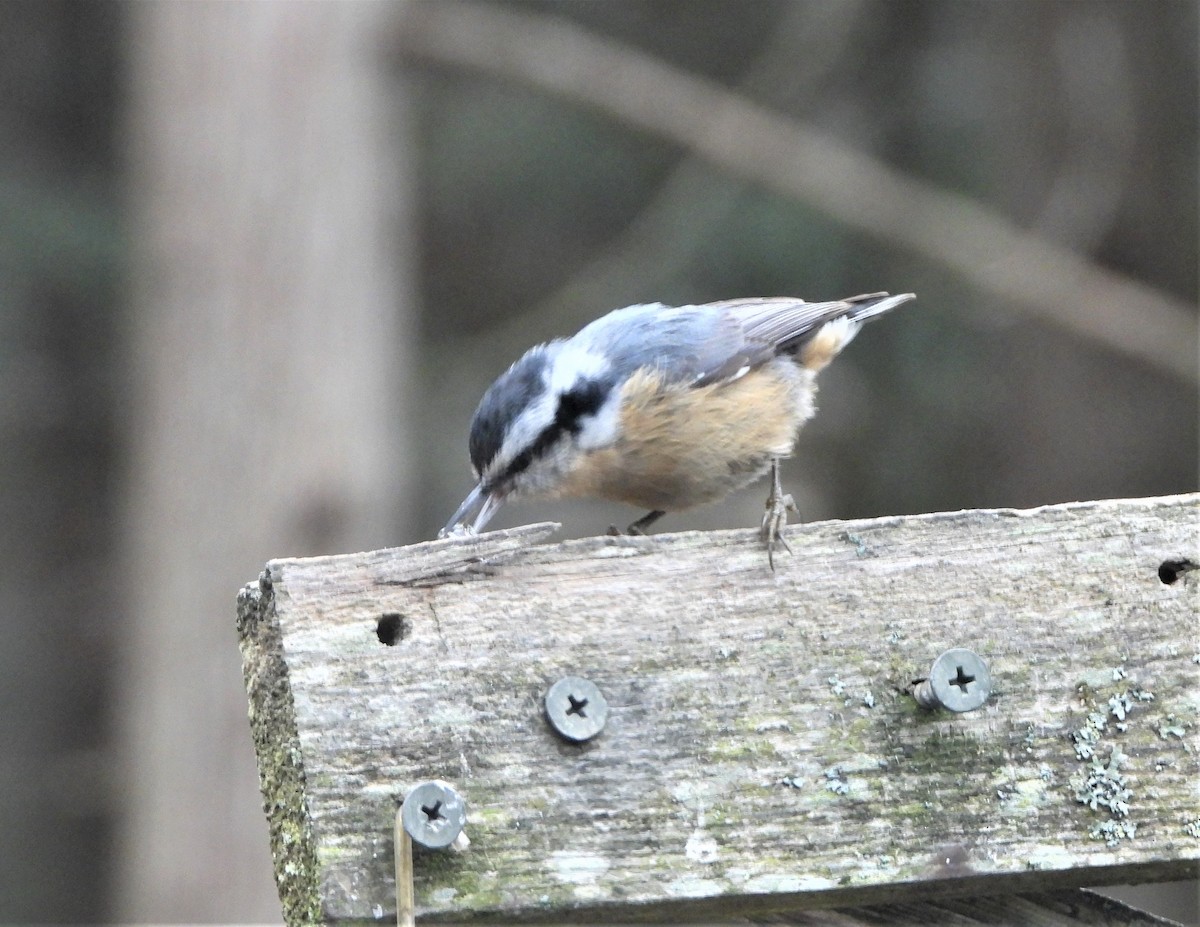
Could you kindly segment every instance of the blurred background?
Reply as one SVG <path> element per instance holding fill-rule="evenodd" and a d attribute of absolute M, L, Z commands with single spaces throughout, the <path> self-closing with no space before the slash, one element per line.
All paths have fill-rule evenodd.
<path fill-rule="evenodd" d="M 234 595 L 271 558 L 396 546 L 432 537 L 471 486 L 465 443 L 469 419 L 482 390 L 524 349 L 627 303 L 781 294 L 821 300 L 877 290 L 917 292 L 918 301 L 869 329 L 823 377 L 819 415 L 805 431 L 784 477 L 806 520 L 1168 494 L 1197 490 L 1197 5 L 1191 0 L 974 2 L 970 0 L 610 0 L 606 2 L 234 4 L 6 0 L 0 13 L 0 922 L 279 921 L 234 632 Z M 594 534 L 641 514 L 604 504 L 510 505 L 493 524 L 562 520 L 566 537 Z M 766 489 L 756 486 L 719 506 L 664 518 L 661 531 L 757 525 Z M 1139 888 L 1142 903 L 1200 923 L 1194 886 Z"/>

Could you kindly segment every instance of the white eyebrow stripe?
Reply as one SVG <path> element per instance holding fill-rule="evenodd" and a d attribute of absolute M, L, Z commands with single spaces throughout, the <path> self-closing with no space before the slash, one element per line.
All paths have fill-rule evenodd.
<path fill-rule="evenodd" d="M 608 361 L 601 355 L 580 346 L 564 343 L 553 352 L 542 372 L 542 379 L 546 386 L 542 394 L 511 421 L 500 448 L 488 467 L 488 475 L 500 474 L 553 423 L 558 410 L 559 398 L 582 379 L 591 379 L 604 375 L 610 368 Z"/>
<path fill-rule="evenodd" d="M 543 374 L 549 393 L 555 397 L 570 390 L 581 379 L 594 379 L 608 372 L 610 365 L 604 356 L 579 346 L 567 342 L 555 353 Z"/>

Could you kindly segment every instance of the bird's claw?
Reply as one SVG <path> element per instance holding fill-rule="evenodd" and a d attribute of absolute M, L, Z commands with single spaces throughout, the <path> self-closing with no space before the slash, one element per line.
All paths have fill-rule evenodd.
<path fill-rule="evenodd" d="M 779 478 L 778 464 L 774 463 L 772 470 L 772 487 L 766 502 L 761 528 L 762 538 L 767 547 L 769 567 L 774 571 L 774 563 L 773 556 L 777 546 L 781 547 L 790 554 L 792 551 L 783 534 L 787 521 L 788 513 L 798 514 L 798 509 L 791 494 L 783 493 Z"/>
<path fill-rule="evenodd" d="M 773 555 L 776 548 L 781 547 L 790 554 L 792 551 L 783 534 L 789 512 L 796 514 L 798 510 L 790 493 L 779 496 L 772 494 L 767 503 L 761 530 L 762 536 L 767 548 L 769 566 L 774 571 Z"/>

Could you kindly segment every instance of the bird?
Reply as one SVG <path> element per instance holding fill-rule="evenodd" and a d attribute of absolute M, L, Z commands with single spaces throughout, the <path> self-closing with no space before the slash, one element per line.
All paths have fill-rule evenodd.
<path fill-rule="evenodd" d="M 771 484 L 761 528 L 772 571 L 777 546 L 789 550 L 783 532 L 794 503 L 780 485 L 780 460 L 792 454 L 800 427 L 815 413 L 816 375 L 851 342 L 864 324 L 914 299 L 916 295 L 879 292 L 829 302 L 809 302 L 793 297 L 755 297 L 673 307 L 659 303 L 637 304 L 609 312 L 574 334 L 530 348 L 485 391 L 470 424 L 468 447 L 476 483 L 438 537 L 479 533 L 503 504 L 522 497 L 591 497 L 633 505 L 649 511 L 627 528 L 629 534 L 641 534 L 663 515 L 718 500 L 771 472 Z"/>

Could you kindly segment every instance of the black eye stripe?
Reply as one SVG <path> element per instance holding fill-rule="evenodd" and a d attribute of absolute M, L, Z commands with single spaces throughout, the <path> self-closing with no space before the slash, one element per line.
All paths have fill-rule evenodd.
<path fill-rule="evenodd" d="M 577 434 L 581 427 L 580 419 L 585 415 L 594 414 L 601 406 L 607 391 L 603 383 L 593 380 L 587 380 L 575 384 L 568 392 L 560 395 L 555 417 L 555 425 Z"/>
<path fill-rule="evenodd" d="M 576 383 L 570 390 L 560 395 L 553 422 L 544 428 L 533 442 L 517 455 L 491 483 L 502 484 L 514 475 L 526 469 L 535 459 L 552 446 L 566 433 L 577 435 L 582 428 L 582 418 L 598 411 L 609 391 L 609 384 L 595 380 L 584 380 Z"/>

